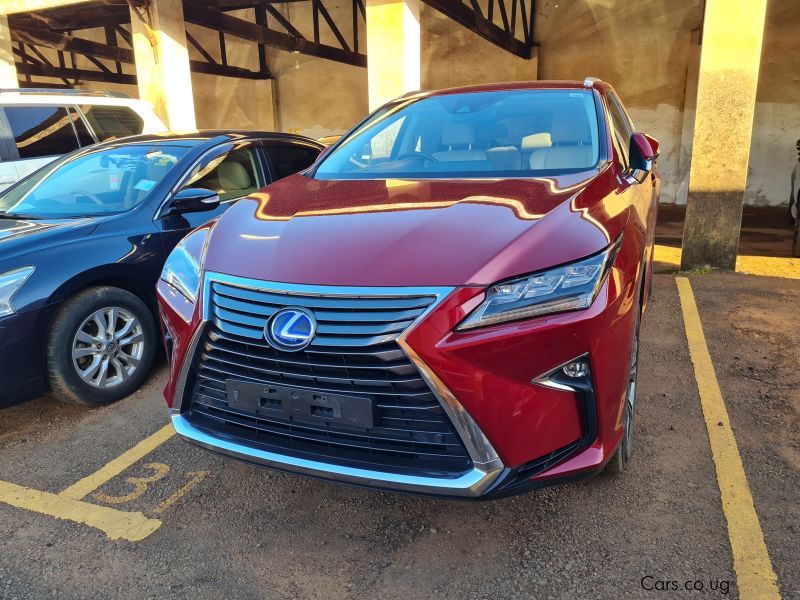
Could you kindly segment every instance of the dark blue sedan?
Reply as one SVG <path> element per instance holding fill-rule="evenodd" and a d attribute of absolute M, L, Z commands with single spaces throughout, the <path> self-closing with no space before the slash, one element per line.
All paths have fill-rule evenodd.
<path fill-rule="evenodd" d="M 82 149 L 40 169 L 0 195 L 0 407 L 41 395 L 49 388 L 60 400 L 89 405 L 107 404 L 126 396 L 142 384 L 156 356 L 159 340 L 154 288 L 167 255 L 187 232 L 220 214 L 232 202 L 259 189 L 277 179 L 310 166 L 323 147 L 315 141 L 297 136 L 269 133 L 208 131 L 176 135 L 168 134 L 131 137 Z"/>

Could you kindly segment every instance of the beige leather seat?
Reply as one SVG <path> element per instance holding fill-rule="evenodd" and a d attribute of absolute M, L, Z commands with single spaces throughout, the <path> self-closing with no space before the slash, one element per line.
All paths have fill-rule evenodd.
<path fill-rule="evenodd" d="M 442 132 L 442 145 L 447 147 L 447 150 L 433 153 L 433 157 L 442 162 L 464 162 L 483 161 L 487 160 L 487 156 L 485 152 L 473 148 L 475 144 L 475 133 L 473 128 L 470 124 L 464 123 L 448 123 L 443 125 Z"/>
<path fill-rule="evenodd" d="M 219 165 L 217 172 L 217 179 L 219 183 L 219 194 L 221 199 L 237 198 L 255 190 L 251 177 L 246 168 L 239 162 L 228 160 Z"/>
<path fill-rule="evenodd" d="M 521 145 L 522 154 L 527 160 L 528 164 L 532 170 L 537 170 L 544 169 L 544 160 L 546 154 L 552 146 L 551 134 L 547 132 L 542 132 L 529 135 L 522 138 Z"/>
<path fill-rule="evenodd" d="M 595 162 L 594 154 L 588 129 L 588 124 L 585 117 L 575 118 L 574 112 L 561 112 L 554 115 L 551 134 L 552 147 L 543 151 L 541 157 L 535 152 L 531 157 L 531 169 L 568 169 L 587 168 Z"/>
<path fill-rule="evenodd" d="M 488 149 L 486 153 L 493 170 L 506 171 L 517 171 L 522 169 L 522 155 L 516 147 L 512 146 L 502 146 Z"/>

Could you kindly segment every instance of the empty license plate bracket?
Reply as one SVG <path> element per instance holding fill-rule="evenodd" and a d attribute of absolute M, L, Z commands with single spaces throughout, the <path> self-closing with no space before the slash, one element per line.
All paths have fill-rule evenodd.
<path fill-rule="evenodd" d="M 303 423 L 337 423 L 350 425 L 362 428 L 372 428 L 374 424 L 372 399 L 368 398 L 343 395 L 268 384 L 262 384 L 229 379 L 226 382 L 227 403 L 231 408 Z"/>

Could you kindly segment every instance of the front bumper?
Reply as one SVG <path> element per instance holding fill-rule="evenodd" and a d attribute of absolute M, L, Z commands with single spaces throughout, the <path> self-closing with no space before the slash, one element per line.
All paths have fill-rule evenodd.
<path fill-rule="evenodd" d="M 37 397 L 44 393 L 45 389 L 42 336 L 37 334 L 38 311 L 33 310 L 0 318 L 0 408 L 26 401 Z"/>
<path fill-rule="evenodd" d="M 584 311 L 495 326 L 466 333 L 453 333 L 453 328 L 480 299 L 482 290 L 474 288 L 450 289 L 399 337 L 398 343 L 415 364 L 455 426 L 473 461 L 470 471 L 452 476 L 429 476 L 354 467 L 260 448 L 246 441 L 196 424 L 186 418 L 187 383 L 204 329 L 213 318 L 208 303 L 210 281 L 229 276 L 207 273 L 200 304 L 190 316 L 187 306 L 179 306 L 166 283 L 159 282 L 159 302 L 172 342 L 173 373 L 165 392 L 177 434 L 191 443 L 238 459 L 289 472 L 351 484 L 401 492 L 448 497 L 488 498 L 517 493 L 541 486 L 590 476 L 602 469 L 620 439 L 619 408 L 626 384 L 634 290 L 620 272 L 612 271 L 593 306 Z M 569 360 L 588 353 L 591 358 L 595 411 L 591 433 L 577 393 L 540 386 L 532 380 Z"/>

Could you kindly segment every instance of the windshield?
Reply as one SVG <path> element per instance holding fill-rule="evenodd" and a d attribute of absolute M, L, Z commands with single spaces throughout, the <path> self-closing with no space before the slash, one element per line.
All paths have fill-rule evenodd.
<path fill-rule="evenodd" d="M 397 102 L 377 112 L 364 125 L 324 159 L 313 175 L 320 179 L 457 178 L 523 177 L 583 171 L 597 166 L 600 154 L 597 111 L 591 90 L 521 90 L 451 94 Z"/>
<path fill-rule="evenodd" d="M 21 215 L 33 218 L 64 218 L 112 214 L 126 211 L 142 203 L 154 188 L 173 168 L 178 161 L 191 149 L 187 146 L 160 144 L 133 144 L 107 148 L 52 163 L 0 194 L 0 212 L 10 216 Z"/>

